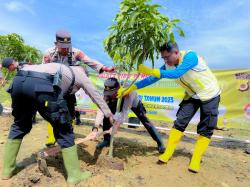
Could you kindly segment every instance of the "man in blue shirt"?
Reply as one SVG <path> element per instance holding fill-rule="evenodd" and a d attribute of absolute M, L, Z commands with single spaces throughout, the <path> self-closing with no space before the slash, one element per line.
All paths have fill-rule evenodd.
<path fill-rule="evenodd" d="M 180 104 L 180 107 L 177 113 L 177 118 L 174 122 L 173 128 L 171 129 L 166 150 L 159 158 L 160 163 L 167 163 L 171 157 L 187 126 L 199 108 L 200 110 L 200 121 L 197 127 L 197 132 L 199 135 L 189 167 L 189 171 L 195 172 L 199 172 L 201 158 L 208 146 L 215 127 L 216 127 L 218 114 L 218 109 L 221 91 L 218 85 L 216 78 L 206 64 L 205 60 L 192 51 L 180 51 L 176 42 L 168 42 L 160 48 L 161 55 L 165 63 L 160 69 L 151 69 L 142 64 L 139 67 L 139 72 L 150 76 L 132 85 L 129 89 L 121 88 L 118 92 L 118 97 L 123 96 L 137 89 L 143 88 L 154 83 L 162 78 L 176 79 L 174 80 L 185 89 L 185 95 L 183 100 Z"/>

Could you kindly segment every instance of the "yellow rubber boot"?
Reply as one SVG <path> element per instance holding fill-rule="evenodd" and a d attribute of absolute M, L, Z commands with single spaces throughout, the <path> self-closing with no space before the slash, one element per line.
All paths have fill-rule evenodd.
<path fill-rule="evenodd" d="M 54 145 L 56 141 L 54 136 L 53 129 L 53 128 L 50 123 L 47 123 L 48 133 L 46 144 L 46 146 Z"/>
<path fill-rule="evenodd" d="M 199 172 L 200 168 L 200 164 L 201 158 L 203 154 L 207 148 L 211 140 L 208 138 L 200 135 L 198 138 L 198 139 L 195 146 L 192 158 L 188 169 L 190 169 L 188 170 L 196 173 Z"/>
<path fill-rule="evenodd" d="M 47 125 L 48 130 L 48 134 L 46 144 L 46 146 L 50 146 L 55 144 L 56 142 L 54 135 L 53 128 L 51 124 L 49 122 Z M 74 129 L 76 124 L 76 120 L 73 120 L 72 123 L 73 130 Z"/>
<path fill-rule="evenodd" d="M 76 119 L 75 119 L 73 121 L 72 119 L 72 124 L 73 130 L 75 128 L 76 124 Z"/>
<path fill-rule="evenodd" d="M 153 69 L 148 67 L 143 64 L 140 64 L 138 70 L 139 72 L 144 74 L 147 75 L 156 76 L 154 77 L 160 78 L 161 74 L 160 75 L 160 70 L 158 69 Z"/>
<path fill-rule="evenodd" d="M 159 161 L 164 162 L 162 163 L 167 163 L 169 159 L 170 159 L 173 154 L 177 144 L 178 144 L 180 140 L 183 135 L 183 132 L 180 131 L 174 128 L 172 128 L 170 132 L 169 138 L 167 142 L 167 147 L 164 153 L 159 156 Z"/>

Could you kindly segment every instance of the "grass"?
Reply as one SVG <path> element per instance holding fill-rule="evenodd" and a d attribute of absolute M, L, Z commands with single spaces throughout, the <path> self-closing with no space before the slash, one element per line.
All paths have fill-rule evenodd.
<path fill-rule="evenodd" d="M 12 106 L 11 105 L 11 99 L 10 95 L 6 90 L 9 88 L 9 84 L 5 85 L 4 87 L 0 87 L 0 102 L 3 106 L 8 107 Z"/>

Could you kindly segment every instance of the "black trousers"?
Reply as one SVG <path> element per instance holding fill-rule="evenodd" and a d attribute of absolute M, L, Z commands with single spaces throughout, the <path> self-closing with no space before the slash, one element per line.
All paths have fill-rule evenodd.
<path fill-rule="evenodd" d="M 203 101 L 196 99 L 191 98 L 187 100 L 183 100 L 180 104 L 180 107 L 176 114 L 177 118 L 174 123 L 173 129 L 174 128 L 182 132 L 184 132 L 187 126 L 199 108 L 200 110 L 200 121 L 197 127 L 197 133 L 208 138 L 210 138 L 213 134 L 214 128 L 216 127 L 218 118 L 218 109 L 220 100 L 220 96 L 211 99 L 207 101 Z"/>
<path fill-rule="evenodd" d="M 153 125 L 146 115 L 146 110 L 141 101 L 139 101 L 138 105 L 136 107 L 132 107 L 131 109 L 142 123 L 149 133 L 153 139 L 157 142 L 158 146 L 163 145 L 161 137 L 159 133 L 155 127 Z M 104 118 L 103 123 L 103 131 L 110 129 L 111 125 L 108 118 Z M 104 135 L 104 139 L 108 140 L 110 139 L 110 135 L 108 134 L 106 135 Z M 115 114 L 115 110 L 111 110 L 113 114 L 114 112 Z"/>
<path fill-rule="evenodd" d="M 140 100 L 137 106 L 138 107 L 132 107 L 131 109 L 136 115 L 141 122 L 147 130 L 151 137 L 157 142 L 158 146 L 163 145 L 161 137 L 159 133 L 152 123 L 146 115 L 146 110 L 144 106 Z"/>
<path fill-rule="evenodd" d="M 60 146 L 64 148 L 70 147 L 74 145 L 74 135 L 71 123 L 66 123 L 62 124 L 59 122 L 55 122 L 52 120 L 51 113 L 52 112 L 50 108 L 46 106 L 46 101 L 51 102 L 56 102 L 59 94 L 55 92 L 53 88 L 52 83 L 48 80 L 37 78 L 21 76 L 16 76 L 13 81 L 13 83 L 9 91 L 11 95 L 12 101 L 12 107 L 13 109 L 12 114 L 14 117 L 14 122 L 11 127 L 9 134 L 9 139 L 22 139 L 25 135 L 29 133 L 32 128 L 32 117 L 36 109 L 44 119 L 51 123 L 54 132 L 55 138 Z M 70 115 L 66 108 L 66 115 Z"/>
<path fill-rule="evenodd" d="M 70 114 L 73 120 L 75 118 L 77 114 L 76 113 L 75 109 L 76 103 L 76 98 L 74 94 L 70 94 L 64 97 L 64 98 L 67 102 L 67 104 Z"/>

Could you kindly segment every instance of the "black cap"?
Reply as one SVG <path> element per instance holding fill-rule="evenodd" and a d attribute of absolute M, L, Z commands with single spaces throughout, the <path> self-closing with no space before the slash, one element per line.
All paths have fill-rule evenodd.
<path fill-rule="evenodd" d="M 115 94 L 116 92 L 117 94 L 117 92 L 120 87 L 120 85 L 117 79 L 115 78 L 108 78 L 104 83 L 104 96 L 111 96 Z"/>
<path fill-rule="evenodd" d="M 8 68 L 9 68 L 10 65 L 14 62 L 13 58 L 8 58 L 10 57 L 3 59 L 2 64 L 3 67 Z"/>
<path fill-rule="evenodd" d="M 58 47 L 63 48 L 70 48 L 71 46 L 71 36 L 69 32 L 61 30 L 62 31 L 57 31 L 56 34 L 56 42 L 58 46 Z"/>

